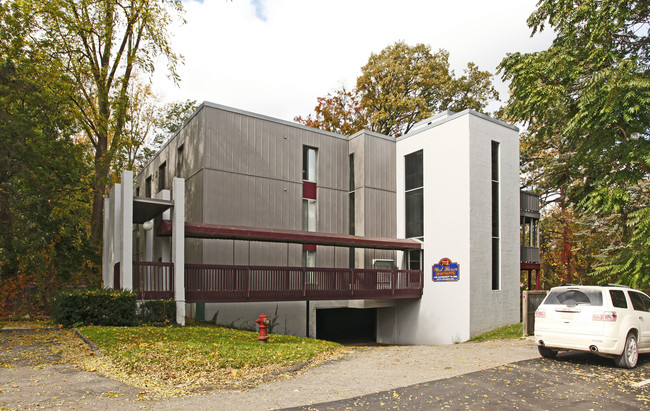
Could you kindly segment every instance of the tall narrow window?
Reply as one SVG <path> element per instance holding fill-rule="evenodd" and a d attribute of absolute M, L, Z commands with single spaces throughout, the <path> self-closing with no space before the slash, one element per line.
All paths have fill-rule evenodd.
<path fill-rule="evenodd" d="M 500 159 L 499 152 L 499 143 L 492 140 L 491 147 L 491 182 L 492 222 L 492 290 L 500 290 L 500 202 L 499 178 L 500 170 L 499 163 Z"/>
<path fill-rule="evenodd" d="M 316 157 L 317 149 L 310 147 L 305 146 L 303 149 L 303 181 L 316 182 Z"/>
<path fill-rule="evenodd" d="M 423 239 L 423 216 L 424 212 L 423 201 L 423 151 L 421 150 L 405 156 L 405 234 L 406 238 L 416 238 Z"/>
<path fill-rule="evenodd" d="M 303 146 L 303 162 L 302 166 L 303 176 L 302 222 L 302 230 L 315 232 L 317 229 L 317 199 L 316 201 L 317 189 L 316 185 L 317 179 L 317 149 L 311 147 Z M 308 267 L 314 267 L 316 259 L 316 246 L 310 245 L 303 245 L 303 266 Z"/>
<path fill-rule="evenodd" d="M 176 173 L 176 177 L 181 177 L 182 171 L 183 171 L 184 159 L 183 155 L 184 149 L 184 145 L 180 145 L 177 150 L 177 160 Z"/>
<path fill-rule="evenodd" d="M 158 191 L 160 191 L 166 188 L 166 162 L 164 162 L 159 166 L 158 185 Z"/>
<path fill-rule="evenodd" d="M 355 235 L 355 221 L 356 217 L 355 208 L 355 177 L 354 158 L 354 154 L 350 154 L 349 157 L 349 222 L 349 235 Z M 354 269 L 355 265 L 355 248 L 350 246 L 349 251 L 349 267 Z"/>
<path fill-rule="evenodd" d="M 152 196 L 152 189 L 151 185 L 152 181 L 152 177 L 150 176 L 146 178 L 145 185 L 145 195 L 147 198 L 151 198 Z"/>
<path fill-rule="evenodd" d="M 308 199 L 303 199 L 303 212 L 302 229 L 305 231 L 310 231 L 315 232 L 317 227 L 316 220 L 317 222 L 316 205 L 316 200 Z"/>

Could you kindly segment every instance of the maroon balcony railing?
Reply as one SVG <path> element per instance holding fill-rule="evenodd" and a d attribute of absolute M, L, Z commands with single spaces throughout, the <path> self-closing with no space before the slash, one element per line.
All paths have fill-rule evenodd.
<path fill-rule="evenodd" d="M 138 299 L 146 300 L 155 299 L 169 299 L 174 298 L 174 264 L 161 262 L 133 262 L 133 289 L 138 292 Z"/>
<path fill-rule="evenodd" d="M 346 299 L 379 299 L 418 298 L 422 296 L 423 276 L 422 271 L 329 268 L 278 267 L 206 265 L 185 264 L 185 296 L 187 302 L 225 302 L 270 301 L 327 300 Z"/>

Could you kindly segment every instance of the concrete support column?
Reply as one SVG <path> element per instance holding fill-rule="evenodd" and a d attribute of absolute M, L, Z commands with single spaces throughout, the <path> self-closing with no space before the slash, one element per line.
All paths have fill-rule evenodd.
<path fill-rule="evenodd" d="M 109 193 L 109 201 L 110 205 L 109 218 L 111 222 L 109 226 L 110 231 L 109 235 L 110 239 L 108 251 L 109 255 L 108 259 L 109 263 L 108 287 L 113 288 L 115 284 L 114 271 L 114 265 L 120 262 L 122 257 L 121 248 L 121 220 L 122 216 L 121 201 L 121 184 L 114 184 Z"/>
<path fill-rule="evenodd" d="M 145 256 L 144 260 L 146 261 L 153 262 L 153 251 L 154 235 L 154 231 L 155 227 L 150 230 L 146 231 L 145 232 Z M 151 220 L 152 225 L 154 224 L 154 220 Z"/>
<path fill-rule="evenodd" d="M 172 262 L 171 240 L 167 238 L 155 238 L 156 245 L 151 247 L 156 247 L 154 253 L 154 248 L 152 248 L 152 253 L 159 257 L 161 262 Z M 171 191 L 166 189 L 162 190 L 156 194 L 155 198 L 165 200 L 171 200 Z M 165 210 L 162 215 L 162 220 L 170 220 L 172 219 L 170 210 Z M 153 232 L 152 234 L 152 240 L 153 238 Z"/>
<path fill-rule="evenodd" d="M 185 183 L 184 179 L 174 177 L 172 191 L 173 200 L 172 223 L 172 260 L 174 264 L 174 286 L 176 306 L 176 320 L 179 325 L 185 325 L 185 293 L 184 276 L 185 272 L 184 267 L 184 245 L 185 235 L 184 231 L 185 215 L 184 205 L 185 203 L 185 195 L 184 191 Z"/>
<path fill-rule="evenodd" d="M 121 178 L 121 207 L 122 211 L 121 226 L 121 283 L 122 289 L 129 290 L 133 290 L 133 257 L 132 253 L 133 233 L 133 171 L 123 171 Z"/>
<path fill-rule="evenodd" d="M 107 195 L 104 199 L 103 237 L 102 264 L 102 288 L 108 288 L 113 287 L 109 280 L 111 279 L 110 270 L 112 270 L 110 254 L 109 254 L 112 250 L 110 230 L 110 216 L 109 216 L 111 208 L 110 199 Z"/>

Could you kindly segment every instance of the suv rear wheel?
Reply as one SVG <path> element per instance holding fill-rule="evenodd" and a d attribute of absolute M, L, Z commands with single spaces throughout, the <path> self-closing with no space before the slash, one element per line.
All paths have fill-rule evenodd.
<path fill-rule="evenodd" d="M 553 350 L 547 347 L 543 346 L 538 346 L 538 350 L 540 354 L 543 358 L 552 359 L 554 359 L 557 355 L 558 351 L 557 350 Z"/>
<path fill-rule="evenodd" d="M 619 356 L 615 357 L 615 361 L 618 366 L 624 368 L 632 368 L 636 367 L 638 360 L 638 351 L 637 338 L 633 333 L 629 333 L 627 336 L 625 345 L 623 353 Z"/>

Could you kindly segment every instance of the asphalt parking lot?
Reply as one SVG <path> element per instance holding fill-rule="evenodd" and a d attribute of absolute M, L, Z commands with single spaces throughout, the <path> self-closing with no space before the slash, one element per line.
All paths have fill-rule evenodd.
<path fill-rule="evenodd" d="M 505 409 L 526 410 L 570 409 L 575 410 L 636 410 L 650 408 L 650 356 L 642 356 L 640 365 L 634 371 L 615 368 L 613 361 L 583 353 L 569 352 L 559 354 L 557 361 L 538 358 L 518 362 L 450 378 L 423 383 L 344 400 L 286 409 L 291 410 L 343 410 L 354 409 L 383 410 L 405 409 L 412 410 L 440 409 L 499 410 Z"/>

